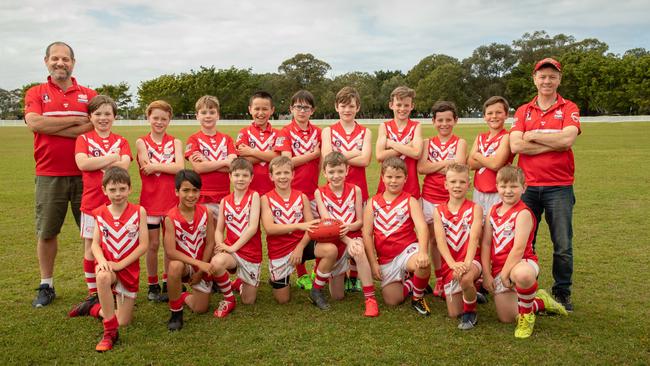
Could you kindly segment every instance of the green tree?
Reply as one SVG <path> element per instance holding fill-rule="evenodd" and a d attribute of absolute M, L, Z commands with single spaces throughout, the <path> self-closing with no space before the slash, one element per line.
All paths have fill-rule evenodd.
<path fill-rule="evenodd" d="M 424 58 L 407 73 L 406 78 L 407 85 L 417 86 L 419 82 L 429 75 L 437 68 L 446 64 L 460 64 L 456 58 L 442 54 L 433 54 Z"/>
<path fill-rule="evenodd" d="M 506 81 L 505 77 L 510 73 L 517 62 L 517 56 L 514 50 L 509 45 L 493 43 L 486 46 L 481 46 L 474 50 L 471 56 L 463 60 L 462 64 L 468 72 L 468 88 L 467 93 L 470 98 L 470 108 L 474 110 L 481 110 L 483 102 L 491 96 L 498 95 L 504 96 L 506 92 Z"/>
<path fill-rule="evenodd" d="M 279 73 L 286 75 L 290 80 L 294 81 L 296 90 L 313 88 L 315 85 L 324 81 L 327 73 L 331 70 L 331 66 L 327 63 L 314 57 L 311 53 L 299 53 L 293 57 L 282 62 L 278 69 Z"/>
<path fill-rule="evenodd" d="M 131 88 L 127 82 L 122 82 L 116 85 L 110 84 L 103 84 L 99 87 L 94 89 L 98 92 L 96 93 L 109 96 L 116 102 L 118 109 L 118 114 L 124 118 L 129 118 L 128 114 L 132 103 L 132 96 L 129 90 Z"/>
<path fill-rule="evenodd" d="M 464 115 L 470 112 L 470 98 L 467 92 L 467 82 L 465 69 L 460 64 L 446 64 L 440 66 L 419 82 L 416 88 L 416 106 L 418 111 L 426 113 L 435 101 L 444 100 L 453 101 L 456 105 L 460 114 Z"/>

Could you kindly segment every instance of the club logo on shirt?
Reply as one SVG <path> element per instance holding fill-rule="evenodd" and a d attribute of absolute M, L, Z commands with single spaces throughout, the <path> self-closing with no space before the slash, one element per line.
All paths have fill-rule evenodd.
<path fill-rule="evenodd" d="M 133 238 L 136 237 L 138 233 L 138 229 L 137 225 L 133 224 L 131 224 L 126 226 L 126 229 L 128 233 L 127 235 L 129 238 Z"/>
<path fill-rule="evenodd" d="M 275 142 L 275 146 L 281 146 L 283 145 L 286 138 L 281 136 L 282 137 L 278 137 Z"/>
<path fill-rule="evenodd" d="M 42 99 L 43 103 L 47 103 L 51 102 L 51 100 L 48 94 L 46 93 L 42 95 Z"/>
<path fill-rule="evenodd" d="M 210 155 L 210 150 L 208 148 L 204 148 L 203 147 L 202 152 L 205 157 L 209 157 Z"/>
<path fill-rule="evenodd" d="M 571 115 L 571 119 L 574 121 L 572 122 L 578 123 L 579 121 L 579 113 L 577 112 L 572 112 Z"/>
<path fill-rule="evenodd" d="M 81 103 L 88 103 L 88 96 L 85 94 L 78 94 L 77 99 L 78 102 Z"/>
<path fill-rule="evenodd" d="M 255 148 L 256 147 L 256 143 L 255 142 L 251 140 L 249 143 L 249 145 L 251 148 Z"/>
<path fill-rule="evenodd" d="M 273 210 L 273 216 L 276 217 L 280 217 L 282 215 L 282 211 L 280 209 L 277 209 Z"/>
<path fill-rule="evenodd" d="M 294 214 L 294 218 L 297 220 L 301 220 L 303 218 L 303 214 L 301 210 L 298 209 L 300 208 L 296 208 L 296 210 Z"/>
<path fill-rule="evenodd" d="M 554 119 L 559 119 L 559 120 L 563 119 L 563 114 L 561 110 L 558 110 L 555 112 Z"/>
<path fill-rule="evenodd" d="M 525 120 L 528 121 L 532 119 L 531 115 L 531 111 L 530 110 L 528 111 L 527 112 Z"/>
<path fill-rule="evenodd" d="M 334 146 L 337 146 L 335 147 L 340 148 L 342 144 L 342 142 L 338 139 L 337 138 L 334 142 Z"/>
<path fill-rule="evenodd" d="M 93 157 L 97 157 L 101 156 L 101 153 L 99 149 L 92 149 L 91 148 L 90 153 Z"/>
<path fill-rule="evenodd" d="M 207 226 L 205 225 L 200 225 L 198 228 L 198 230 L 201 235 L 205 235 L 205 234 L 207 230 Z"/>
<path fill-rule="evenodd" d="M 293 148 L 296 149 L 300 148 L 300 143 L 299 141 L 295 141 L 293 144 Z"/>
<path fill-rule="evenodd" d="M 107 228 L 103 226 L 102 226 L 101 230 L 102 234 L 104 237 L 108 236 L 108 228 Z"/>
<path fill-rule="evenodd" d="M 231 214 L 227 214 L 226 217 L 226 221 L 231 222 L 233 219 L 233 215 Z"/>

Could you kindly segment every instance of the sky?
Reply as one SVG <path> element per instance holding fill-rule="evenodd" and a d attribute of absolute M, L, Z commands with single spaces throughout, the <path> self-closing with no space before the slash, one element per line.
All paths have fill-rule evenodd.
<path fill-rule="evenodd" d="M 184 1 L 83 1 L 61 0 L 53 1 L 9 0 L 0 2 L 0 89 L 14 89 L 31 82 L 45 81 L 47 73 L 43 60 L 45 47 L 53 41 L 64 41 L 74 48 L 76 59 L 74 74 L 80 84 L 93 87 L 127 81 L 135 92 L 140 82 L 165 74 L 186 72 L 204 66 L 250 68 L 254 73 L 276 72 L 281 63 L 299 53 L 309 53 L 331 65 L 330 77 L 352 71 L 401 70 L 405 73 L 427 55 L 446 54 L 461 59 L 470 56 L 475 48 L 495 42 L 509 44 L 527 32 L 544 30 L 551 35 L 562 33 L 573 36 L 577 39 L 596 38 L 608 44 L 611 52 L 621 54 L 629 49 L 640 47 L 650 49 L 650 2 L 646 0 L 592 1 L 465 0 L 447 1 L 398 1 L 310 0 L 224 1 L 220 0 Z"/>

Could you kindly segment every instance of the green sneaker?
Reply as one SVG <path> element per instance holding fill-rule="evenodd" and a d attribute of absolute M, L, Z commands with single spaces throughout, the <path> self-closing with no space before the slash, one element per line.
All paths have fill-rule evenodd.
<path fill-rule="evenodd" d="M 524 339 L 529 337 L 532 335 L 535 323 L 535 314 L 532 312 L 527 314 L 519 314 L 517 317 L 517 325 L 514 334 L 516 338 Z"/>
<path fill-rule="evenodd" d="M 312 280 L 310 275 L 309 274 L 305 274 L 297 279 L 296 282 L 296 286 L 302 289 L 309 291 L 312 289 Z"/>
<path fill-rule="evenodd" d="M 536 294 L 536 297 L 542 300 L 544 304 L 545 312 L 551 314 L 557 314 L 565 316 L 568 316 L 568 313 L 564 306 L 551 297 L 545 290 L 539 289 Z"/>

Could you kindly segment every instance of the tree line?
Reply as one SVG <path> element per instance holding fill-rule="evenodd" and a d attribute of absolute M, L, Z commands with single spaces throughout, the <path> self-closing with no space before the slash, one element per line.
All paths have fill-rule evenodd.
<path fill-rule="evenodd" d="M 610 53 L 608 44 L 593 38 L 578 40 L 571 35 L 559 34 L 552 36 L 541 30 L 524 35 L 510 44 L 493 43 L 476 48 L 469 57 L 462 60 L 443 54 L 428 55 L 406 72 L 398 70 L 381 70 L 373 72 L 352 72 L 330 77 L 332 66 L 308 53 L 301 53 L 281 63 L 275 73 L 254 74 L 251 69 L 230 68 L 217 70 L 214 66 L 202 66 L 198 69 L 176 74 L 167 74 L 141 82 L 137 89 L 137 105 L 126 81 L 115 85 L 105 84 L 95 89 L 114 98 L 118 104 L 121 118 L 141 119 L 145 106 L 155 99 L 164 99 L 173 106 L 176 118 L 193 118 L 195 101 L 202 95 L 209 94 L 217 96 L 222 104 L 222 119 L 247 119 L 248 97 L 257 90 L 266 90 L 275 97 L 276 117 L 287 114 L 291 95 L 299 89 L 308 89 L 315 95 L 317 106 L 314 118 L 336 118 L 334 99 L 336 92 L 344 86 L 354 86 L 362 97 L 359 118 L 386 118 L 392 115 L 388 107 L 389 94 L 398 85 L 407 85 L 417 91 L 414 116 L 426 116 L 432 103 L 437 100 L 450 100 L 455 102 L 462 116 L 480 116 L 483 101 L 493 95 L 503 95 L 515 107 L 528 101 L 537 93 L 530 76 L 535 62 L 545 57 L 554 57 L 563 64 L 563 75 L 560 93 L 578 104 L 583 115 L 623 114 L 627 115 L 650 114 L 650 51 L 643 48 L 630 49 L 621 55 Z M 0 89 L 0 119 L 22 118 L 23 93 L 36 82 L 10 92 Z"/>

